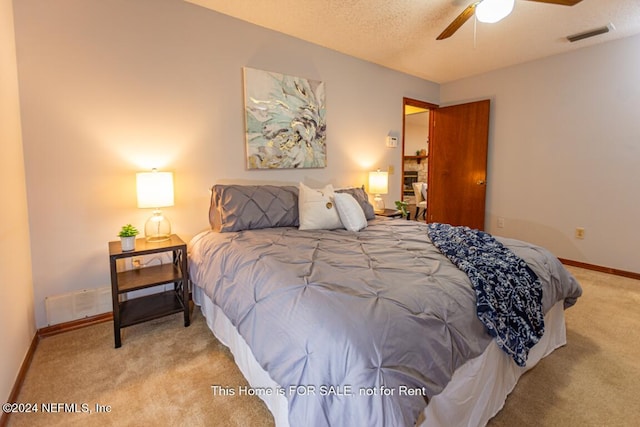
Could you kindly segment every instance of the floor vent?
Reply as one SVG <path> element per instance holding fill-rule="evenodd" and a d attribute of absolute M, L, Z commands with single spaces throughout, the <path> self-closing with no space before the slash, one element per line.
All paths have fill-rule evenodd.
<path fill-rule="evenodd" d="M 112 311 L 111 292 L 110 286 L 93 289 L 87 289 L 60 295 L 45 298 L 46 313 L 48 325 L 53 325 L 80 319 Z"/>

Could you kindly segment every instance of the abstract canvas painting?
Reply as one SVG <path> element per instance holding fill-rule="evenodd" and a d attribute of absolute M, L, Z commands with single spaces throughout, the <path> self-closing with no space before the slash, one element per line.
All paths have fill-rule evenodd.
<path fill-rule="evenodd" d="M 326 165 L 325 86 L 323 82 L 244 67 L 246 138 L 247 168 L 252 169 L 320 168 Z"/>

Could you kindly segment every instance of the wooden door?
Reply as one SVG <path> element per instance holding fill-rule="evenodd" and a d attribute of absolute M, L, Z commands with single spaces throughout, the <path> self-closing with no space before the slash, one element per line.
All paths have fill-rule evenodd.
<path fill-rule="evenodd" d="M 427 222 L 438 222 L 464 226 L 484 230 L 489 118 L 490 100 L 476 102 L 432 109 L 433 120 L 429 151 L 427 203 Z"/>

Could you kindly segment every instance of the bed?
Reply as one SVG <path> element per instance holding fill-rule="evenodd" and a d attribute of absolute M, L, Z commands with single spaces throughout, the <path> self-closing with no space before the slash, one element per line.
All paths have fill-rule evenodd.
<path fill-rule="evenodd" d="M 581 287 L 552 254 L 543 248 L 513 239 L 495 238 L 497 244 L 523 261 L 536 278 L 541 327 L 538 338 L 526 349 L 523 363 L 516 363 L 497 337 L 491 337 L 479 314 L 477 290 L 473 276 L 462 271 L 434 244 L 433 231 L 427 223 L 375 217 L 363 188 L 313 189 L 303 186 L 264 186 L 214 185 L 209 215 L 211 229 L 196 235 L 190 243 L 189 267 L 194 301 L 199 305 L 216 337 L 229 348 L 252 389 L 243 391 L 261 396 L 273 414 L 277 426 L 396 426 L 483 425 L 498 412 L 520 376 L 557 347 L 565 344 L 564 310 L 574 304 L 581 293 Z"/>

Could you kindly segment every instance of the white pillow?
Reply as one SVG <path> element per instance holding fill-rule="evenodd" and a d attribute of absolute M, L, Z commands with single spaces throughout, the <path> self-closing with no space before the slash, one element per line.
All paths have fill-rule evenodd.
<path fill-rule="evenodd" d="M 311 189 L 300 182 L 299 187 L 298 209 L 299 207 L 299 230 L 334 229 L 342 228 L 342 224 L 334 203 L 333 198 L 335 193 L 333 188 L 330 184 L 321 189 Z"/>
<path fill-rule="evenodd" d="M 355 198 L 351 195 L 347 193 L 334 193 L 334 201 L 341 221 L 344 227 L 345 228 L 350 231 L 359 231 L 363 229 L 367 226 L 367 221 L 363 209 Z"/>

